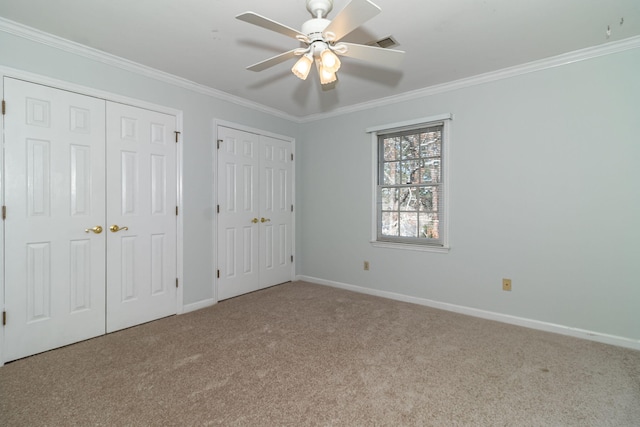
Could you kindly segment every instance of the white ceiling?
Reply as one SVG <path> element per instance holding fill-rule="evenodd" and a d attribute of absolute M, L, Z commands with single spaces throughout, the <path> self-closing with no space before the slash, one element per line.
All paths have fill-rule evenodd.
<path fill-rule="evenodd" d="M 392 35 L 406 55 L 402 71 L 391 70 L 348 58 L 343 59 L 338 84 L 330 90 L 323 89 L 314 74 L 302 82 L 289 71 L 295 59 L 259 73 L 248 71 L 244 67 L 299 46 L 295 40 L 235 19 L 236 14 L 252 11 L 297 29 L 310 17 L 302 0 L 0 0 L 0 16 L 43 31 L 189 80 L 281 111 L 295 117 L 326 113 L 336 109 L 415 90 L 640 35 L 640 0 L 372 0 L 383 9 L 380 14 L 342 40 L 364 44 Z M 335 0 L 330 20 L 347 4 L 349 0 Z"/>

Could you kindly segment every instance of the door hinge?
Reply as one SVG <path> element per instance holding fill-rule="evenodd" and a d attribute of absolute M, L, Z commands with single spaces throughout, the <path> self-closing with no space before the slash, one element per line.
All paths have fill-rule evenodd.
<path fill-rule="evenodd" d="M 5 115 L 6 113 L 6 104 L 5 100 L 2 100 L 2 115 Z"/>
<path fill-rule="evenodd" d="M 291 161 L 295 160 L 294 159 L 294 155 L 295 154 L 291 153 Z"/>
<path fill-rule="evenodd" d="M 175 209 L 176 213 L 176 216 L 180 215 L 179 214 L 179 208 L 180 207 L 176 206 L 176 211 Z"/>
<path fill-rule="evenodd" d="M 5 220 L 6 218 L 6 207 L 4 204 L 2 207 L 2 219 Z"/>
<path fill-rule="evenodd" d="M 294 207 L 292 203 L 291 208 L 291 212 L 295 211 L 294 210 Z"/>
<path fill-rule="evenodd" d="M 217 208 L 217 213 L 220 213 L 220 206 L 218 203 Z"/>
<path fill-rule="evenodd" d="M 294 259 L 293 255 L 291 255 L 291 259 L 290 257 L 292 263 L 293 263 L 293 259 Z"/>
<path fill-rule="evenodd" d="M 179 135 L 182 133 L 178 131 L 174 131 L 175 135 L 175 142 L 178 143 L 179 141 Z"/>
<path fill-rule="evenodd" d="M 2 325 L 5 326 L 7 322 L 7 318 L 6 311 L 3 311 L 2 316 Z"/>
<path fill-rule="evenodd" d="M 220 145 L 223 141 L 222 139 L 218 139 L 217 142 L 217 149 L 220 149 Z"/>
<path fill-rule="evenodd" d="M 220 278 L 220 271 L 218 268 L 217 273 L 217 278 Z"/>
<path fill-rule="evenodd" d="M 176 279 L 176 287 L 177 289 L 179 285 L 179 281 L 177 277 Z"/>

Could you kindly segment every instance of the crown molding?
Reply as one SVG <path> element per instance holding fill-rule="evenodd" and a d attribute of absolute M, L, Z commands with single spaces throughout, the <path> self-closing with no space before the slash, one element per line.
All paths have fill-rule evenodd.
<path fill-rule="evenodd" d="M 298 119 L 299 123 L 305 123 L 338 116 L 396 103 L 417 99 L 433 95 L 487 83 L 570 64 L 632 49 L 640 48 L 640 35 L 629 38 L 579 50 L 507 68 L 424 88 L 387 97 L 339 108 L 327 113 L 308 115 Z"/>
<path fill-rule="evenodd" d="M 298 122 L 299 118 L 273 108 L 203 85 L 194 82 L 108 53 L 50 34 L 4 18 L 0 17 L 0 30 L 7 33 L 48 46 L 128 71 L 201 94 L 213 97 L 217 99 L 255 110 L 290 121 Z"/>
<path fill-rule="evenodd" d="M 640 36 L 633 37 L 571 52 L 548 58 L 441 84 L 336 109 L 330 112 L 297 117 L 276 109 L 206 86 L 191 81 L 123 58 L 61 38 L 4 18 L 0 17 L 0 30 L 14 35 L 128 71 L 224 101 L 255 110 L 299 124 L 307 123 L 382 106 L 411 100 L 522 75 L 633 49 L 640 48 Z"/>

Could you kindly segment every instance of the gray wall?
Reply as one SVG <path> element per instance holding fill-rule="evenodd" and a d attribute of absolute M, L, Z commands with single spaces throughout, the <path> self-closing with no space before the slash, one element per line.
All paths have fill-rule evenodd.
<path fill-rule="evenodd" d="M 229 121 L 274 133 L 295 138 L 298 130 L 296 123 L 238 105 L 185 89 L 74 54 L 54 48 L 0 31 L 0 65 L 153 103 L 178 109 L 183 111 L 183 152 L 184 278 L 184 304 L 195 303 L 212 298 L 213 280 L 213 164 L 214 118 Z"/>
<path fill-rule="evenodd" d="M 298 170 L 299 200 L 299 271 L 303 276 L 375 290 L 379 290 L 637 340 L 640 339 L 640 179 L 640 48 L 553 68 L 305 124 L 301 132 L 297 155 L 302 167 Z M 451 249 L 448 254 L 430 253 L 372 247 L 369 242 L 372 210 L 371 181 L 372 157 L 370 136 L 364 132 L 365 128 L 444 113 L 453 113 L 450 159 L 451 195 Z M 502 292 L 501 278 L 513 279 L 513 292 Z M 371 271 L 363 271 L 363 259 L 371 262 Z"/>

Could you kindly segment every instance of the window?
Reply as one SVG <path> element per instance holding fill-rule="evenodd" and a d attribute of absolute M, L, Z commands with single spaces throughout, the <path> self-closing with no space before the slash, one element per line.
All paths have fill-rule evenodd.
<path fill-rule="evenodd" d="M 446 208 L 446 162 L 448 119 L 435 121 L 426 121 L 403 126 L 375 129 L 374 135 L 376 155 L 375 200 L 376 204 L 375 221 L 376 226 L 374 243 L 385 243 L 405 245 L 427 249 L 448 248 Z"/>

